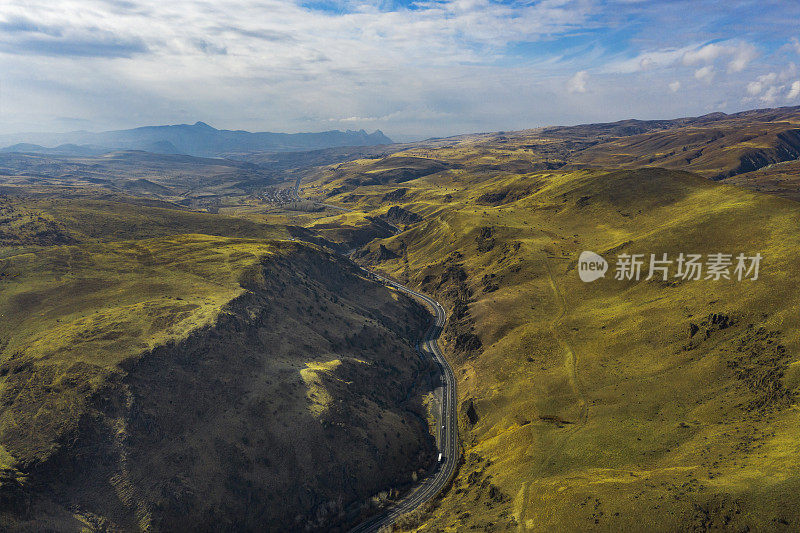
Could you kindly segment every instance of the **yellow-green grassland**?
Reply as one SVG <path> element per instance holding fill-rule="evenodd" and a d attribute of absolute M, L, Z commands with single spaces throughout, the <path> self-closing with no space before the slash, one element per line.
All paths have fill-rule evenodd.
<path fill-rule="evenodd" d="M 388 528 L 400 531 L 800 531 L 800 220 L 798 107 L 663 121 L 638 121 L 469 135 L 380 148 L 289 155 L 247 154 L 250 163 L 132 153 L 69 161 L 5 155 L 0 192 L 0 529 L 24 531 L 343 531 L 400 497 L 436 466 L 437 368 L 414 350 L 431 317 L 420 304 L 365 276 L 360 263 L 441 301 L 449 316 L 439 343 L 457 378 L 460 462 L 454 478 L 437 497 Z M 648 275 L 650 256 L 717 253 L 762 257 L 758 279 L 688 279 Z M 583 250 L 598 253 L 611 263 L 606 276 L 587 284 L 578 277 L 578 258 Z M 640 279 L 614 279 L 621 254 L 643 254 Z"/>
<path fill-rule="evenodd" d="M 429 531 L 499 530 L 558 531 L 794 530 L 800 527 L 800 409 L 796 403 L 800 379 L 800 298 L 794 289 L 800 285 L 800 210 L 796 202 L 708 179 L 703 173 L 725 174 L 741 164 L 735 155 L 750 148 L 738 137 L 717 139 L 725 154 L 714 159 L 711 148 L 699 173 L 627 161 L 619 170 L 611 157 L 601 166 L 578 164 L 590 154 L 557 149 L 563 142 L 539 130 L 464 137 L 442 146 L 417 148 L 379 160 L 355 161 L 312 176 L 306 191 L 372 217 L 410 212 L 397 235 L 374 241 L 355 254 L 357 259 L 431 294 L 448 305 L 450 313 L 443 344 L 457 374 L 463 462 L 451 488 L 431 507 L 397 523 L 401 529 Z M 758 280 L 656 279 L 633 281 L 613 279 L 617 254 L 707 254 L 720 252 L 764 256 Z M 579 254 L 586 249 L 601 254 L 613 264 L 605 277 L 590 284 L 580 281 L 576 268 Z M 375 183 L 374 173 L 410 166 L 435 170 L 418 178 Z M 634 144 L 630 137 L 613 140 L 607 154 L 623 143 Z M 739 173 L 737 185 L 758 188 Z M 595 162 L 605 145 L 591 148 Z M 672 129 L 667 134 L 677 143 L 681 136 Z"/>
<path fill-rule="evenodd" d="M 426 314 L 410 300 L 362 277 L 353 265 L 332 252 L 289 236 L 300 229 L 266 225 L 237 218 L 142 204 L 134 199 L 100 199 L 89 193 L 72 199 L 10 196 L 3 198 L 3 252 L 0 261 L 0 403 L 1 528 L 28 531 L 92 531 L 334 528 L 357 522 L 376 501 L 408 486 L 430 466 L 434 453 L 421 398 L 431 370 L 417 357 L 412 341 L 425 326 Z"/>

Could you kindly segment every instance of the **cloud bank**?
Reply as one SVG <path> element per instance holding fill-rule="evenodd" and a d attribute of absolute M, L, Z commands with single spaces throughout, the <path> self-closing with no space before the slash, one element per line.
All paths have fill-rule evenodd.
<path fill-rule="evenodd" d="M 784 2 L 725 5 L 710 1 L 645 2 L 582 0 L 499 1 L 471 0 L 388 2 L 260 0 L 200 1 L 178 0 L 5 0 L 0 7 L 0 132 L 120 128 L 148 124 L 205 121 L 219 127 L 282 131 L 306 131 L 346 128 L 381 128 L 390 134 L 425 136 L 637 117 L 652 118 L 736 110 L 757 105 L 800 105 L 800 83 L 793 63 L 800 60 L 800 41 L 793 23 L 800 15 L 800 7 Z"/>

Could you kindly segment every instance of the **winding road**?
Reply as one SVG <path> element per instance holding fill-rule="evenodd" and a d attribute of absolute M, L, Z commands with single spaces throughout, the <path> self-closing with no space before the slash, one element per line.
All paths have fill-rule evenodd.
<path fill-rule="evenodd" d="M 434 310 L 435 318 L 418 346 L 422 355 L 429 354 L 439 367 L 444 380 L 439 445 L 439 451 L 442 457 L 435 472 L 424 480 L 404 498 L 380 513 L 352 529 L 350 533 L 362 533 L 376 531 L 382 527 L 391 524 L 401 515 L 412 511 L 431 499 L 446 485 L 455 470 L 459 458 L 456 401 L 456 383 L 453 371 L 442 354 L 437 342 L 446 321 L 446 314 L 444 309 L 438 302 L 426 295 L 366 269 L 361 267 L 366 272 L 385 284 L 423 302 Z"/>
<path fill-rule="evenodd" d="M 427 477 L 405 497 L 381 512 L 353 528 L 350 533 L 361 533 L 374 532 L 385 526 L 392 524 L 400 516 L 416 509 L 437 495 L 449 481 L 455 470 L 459 458 L 458 437 L 456 380 L 452 369 L 444 357 L 438 345 L 438 340 L 446 322 L 446 313 L 442 305 L 432 298 L 361 266 L 363 271 L 384 284 L 423 302 L 434 311 L 434 319 L 418 345 L 421 356 L 429 355 L 439 367 L 443 378 L 442 409 L 439 422 L 439 451 L 441 455 L 435 471 Z M 300 199 L 299 192 L 302 176 L 297 179 L 292 193 L 296 199 Z M 328 207 L 347 212 L 352 210 L 330 204 L 320 204 Z M 398 234 L 401 229 L 390 224 Z"/>

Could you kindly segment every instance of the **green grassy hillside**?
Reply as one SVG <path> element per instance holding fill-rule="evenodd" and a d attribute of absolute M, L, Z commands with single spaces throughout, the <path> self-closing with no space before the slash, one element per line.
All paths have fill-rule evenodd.
<path fill-rule="evenodd" d="M 359 186 L 407 182 L 428 175 L 436 175 L 447 169 L 467 169 L 473 178 L 494 176 L 500 173 L 525 174 L 543 170 L 594 168 L 598 169 L 654 167 L 690 171 L 714 180 L 736 179 L 735 184 L 760 191 L 758 171 L 774 165 L 774 171 L 800 157 L 800 107 L 757 110 L 729 115 L 718 113 L 704 116 L 660 121 L 625 121 L 617 123 L 543 128 L 532 130 L 467 135 L 435 141 L 417 143 L 388 157 L 350 161 L 310 174 L 305 184 L 311 195 L 351 193 L 340 197 L 345 201 L 356 202 L 363 191 L 357 190 Z M 768 189 L 791 196 L 791 186 Z M 322 182 L 330 185 L 321 189 Z"/>
<path fill-rule="evenodd" d="M 800 474 L 797 395 L 800 384 L 798 273 L 800 212 L 793 172 L 798 151 L 797 107 L 662 121 L 636 121 L 460 136 L 385 149 L 248 157 L 274 169 L 230 162 L 117 153 L 91 172 L 84 163 L 12 158 L 0 190 L 0 436 L 0 528 L 28 531 L 343 530 L 400 495 L 431 467 L 435 453 L 429 429 L 434 369 L 420 360 L 412 345 L 428 318 L 411 300 L 363 278 L 335 249 L 437 297 L 450 311 L 441 343 L 458 379 L 460 437 L 464 459 L 452 484 L 438 499 L 397 523 L 400 530 L 443 531 L 800 530 Z M 618 254 L 762 254 L 759 280 L 613 279 Z M 588 284 L 579 280 L 577 260 L 588 249 L 612 262 L 606 277 Z M 296 202 L 292 191 L 300 174 L 305 201 Z"/>
<path fill-rule="evenodd" d="M 352 523 L 411 484 L 428 466 L 434 454 L 421 401 L 431 370 L 422 364 L 411 343 L 425 326 L 426 314 L 413 302 L 361 277 L 353 265 L 316 246 L 287 240 L 298 231 L 229 217 L 103 200 L 4 197 L 3 247 L 0 262 L 0 480 L 0 528 L 36 531 L 269 529 L 328 529 Z"/>
<path fill-rule="evenodd" d="M 42 246 L 141 239 L 190 233 L 247 238 L 286 238 L 290 234 L 285 226 L 260 223 L 232 217 L 218 216 L 190 211 L 160 201 L 148 206 L 149 201 L 125 196 L 105 196 L 82 190 L 65 199 L 55 192 L 45 196 L 27 193 L 0 196 L 0 240 L 3 255 L 17 250 L 21 246 Z"/>
<path fill-rule="evenodd" d="M 800 176 L 800 162 L 794 160 L 768 165 L 757 170 L 729 178 L 726 182 L 754 190 L 791 199 L 796 201 L 800 200 L 800 184 L 798 180 Z"/>
<path fill-rule="evenodd" d="M 459 531 L 475 528 L 542 531 L 694 530 L 791 530 L 800 527 L 797 390 L 800 382 L 798 297 L 786 288 L 798 286 L 799 241 L 796 232 L 800 218 L 796 203 L 713 182 L 692 174 L 664 169 L 516 171 L 517 163 L 504 171 L 491 168 L 529 141 L 528 133 L 496 147 L 496 139 L 470 139 L 445 148 L 410 153 L 461 166 L 398 184 L 364 184 L 339 193 L 347 177 L 333 172 L 318 176 L 310 190 L 373 216 L 395 204 L 424 217 L 395 237 L 373 242 L 358 255 L 381 269 L 448 302 L 451 313 L 445 334 L 446 350 L 458 377 L 462 443 L 465 460 L 453 485 L 430 511 L 401 522 L 404 529 Z M 758 281 L 614 281 L 613 261 L 620 253 L 667 254 L 674 258 L 680 253 L 762 253 L 762 272 Z M 608 276 L 589 285 L 579 280 L 575 265 L 581 250 L 597 251 L 613 262 Z"/>

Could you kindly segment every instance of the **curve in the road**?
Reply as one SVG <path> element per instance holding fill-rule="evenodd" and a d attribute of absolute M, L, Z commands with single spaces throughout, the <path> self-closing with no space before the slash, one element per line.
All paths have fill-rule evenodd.
<path fill-rule="evenodd" d="M 455 470 L 459 458 L 456 404 L 456 383 L 453 371 L 441 352 L 437 342 L 445 324 L 446 318 L 445 310 L 438 302 L 426 295 L 361 267 L 363 270 L 387 285 L 423 302 L 434 310 L 435 318 L 420 343 L 420 349 L 423 353 L 427 352 L 439 366 L 444 379 L 439 448 L 442 458 L 433 474 L 424 480 L 403 499 L 380 513 L 352 529 L 350 533 L 363 533 L 376 531 L 386 525 L 390 525 L 400 516 L 414 510 L 437 495 L 447 483 Z"/>
<path fill-rule="evenodd" d="M 403 499 L 352 529 L 350 533 L 361 533 L 374 532 L 386 525 L 390 525 L 400 516 L 414 510 L 437 495 L 445 486 L 453 474 L 459 459 L 457 413 L 456 408 L 457 396 L 454 372 L 444 357 L 438 345 L 438 341 L 446 321 L 446 313 L 442 305 L 432 298 L 422 293 L 409 288 L 395 281 L 360 266 L 363 271 L 389 286 L 423 302 L 434 310 L 434 320 L 420 342 L 418 348 L 422 354 L 428 352 L 439 367 L 444 380 L 443 391 L 439 451 L 441 458 L 434 473 L 425 479 Z M 295 198 L 300 199 L 299 192 L 302 176 L 297 179 L 293 190 Z M 322 205 L 346 211 L 352 210 L 329 204 Z M 397 234 L 401 230 L 392 224 Z"/>

